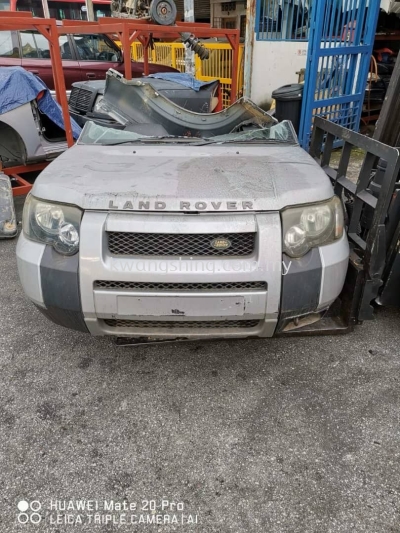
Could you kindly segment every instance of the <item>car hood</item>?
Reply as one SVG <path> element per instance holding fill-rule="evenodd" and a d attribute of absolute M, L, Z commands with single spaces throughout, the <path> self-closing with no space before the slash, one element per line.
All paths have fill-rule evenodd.
<path fill-rule="evenodd" d="M 332 197 L 333 189 L 327 176 L 315 161 L 300 147 L 293 145 L 210 145 L 200 146 L 157 144 L 145 146 L 138 143 L 131 145 L 110 146 L 76 145 L 68 150 L 48 166 L 36 180 L 31 194 L 42 199 L 76 205 L 83 209 L 96 210 L 118 209 L 123 210 L 170 211 L 273 211 L 280 210 L 287 206 L 322 201 Z"/>

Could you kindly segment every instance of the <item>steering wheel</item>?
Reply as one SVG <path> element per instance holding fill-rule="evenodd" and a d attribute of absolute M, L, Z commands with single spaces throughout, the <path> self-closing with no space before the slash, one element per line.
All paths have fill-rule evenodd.
<path fill-rule="evenodd" d="M 116 61 L 116 53 L 105 51 L 103 51 L 99 53 L 97 57 L 98 60 L 107 61 Z"/>

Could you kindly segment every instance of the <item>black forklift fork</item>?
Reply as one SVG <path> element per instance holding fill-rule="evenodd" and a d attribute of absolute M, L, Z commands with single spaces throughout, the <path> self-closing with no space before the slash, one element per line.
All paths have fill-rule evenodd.
<path fill-rule="evenodd" d="M 399 255 L 400 220 L 396 186 L 400 168 L 400 151 L 396 149 L 319 117 L 315 117 L 310 151 L 310 155 L 319 163 L 331 180 L 336 194 L 342 199 L 346 207 L 348 237 L 351 251 L 347 275 L 342 293 L 327 313 L 319 322 L 284 334 L 285 335 L 309 335 L 347 333 L 353 330 L 354 326 L 366 320 L 374 319 L 374 302 L 382 303 L 380 297 L 384 288 L 384 284 L 393 268 L 394 261 Z M 347 177 L 353 149 L 364 155 L 357 181 L 353 181 Z M 337 168 L 331 166 L 332 153 L 339 140 L 342 145 L 340 159 Z M 400 302 L 400 292 L 396 299 Z"/>

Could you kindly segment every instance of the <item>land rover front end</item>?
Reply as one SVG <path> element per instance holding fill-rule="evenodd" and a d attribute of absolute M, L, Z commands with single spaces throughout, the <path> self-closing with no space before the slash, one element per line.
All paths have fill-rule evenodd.
<path fill-rule="evenodd" d="M 23 225 L 17 248 L 19 274 L 25 293 L 47 317 L 57 324 L 96 335 L 136 338 L 173 339 L 266 337 L 319 320 L 341 293 L 346 274 L 349 254 L 341 199 L 335 196 L 329 179 L 320 167 L 298 144 L 290 123 L 284 123 L 251 133 L 203 139 L 162 137 L 152 138 L 105 128 L 89 123 L 77 144 L 48 166 L 37 180 L 24 208 Z"/>

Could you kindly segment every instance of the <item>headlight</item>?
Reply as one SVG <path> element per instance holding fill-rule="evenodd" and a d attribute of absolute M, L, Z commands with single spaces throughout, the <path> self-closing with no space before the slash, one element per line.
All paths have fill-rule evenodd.
<path fill-rule="evenodd" d="M 52 203 L 40 200 L 30 195 L 26 198 L 23 214 L 23 231 L 26 237 L 34 241 L 51 245 L 60 253 L 66 255 L 74 255 L 79 249 L 79 239 L 80 223 L 82 216 L 82 212 L 79 208 L 68 205 Z"/>
<path fill-rule="evenodd" d="M 104 95 L 98 95 L 96 98 L 94 106 L 94 112 L 101 112 L 102 110 L 101 103 L 103 99 Z"/>
<path fill-rule="evenodd" d="M 338 197 L 334 196 L 330 201 L 322 203 L 306 205 L 299 207 L 285 209 L 281 214 L 282 218 L 283 234 L 283 251 L 292 258 L 300 257 L 306 254 L 311 248 L 331 243 L 341 238 L 344 230 L 344 219 L 342 203 Z"/>

